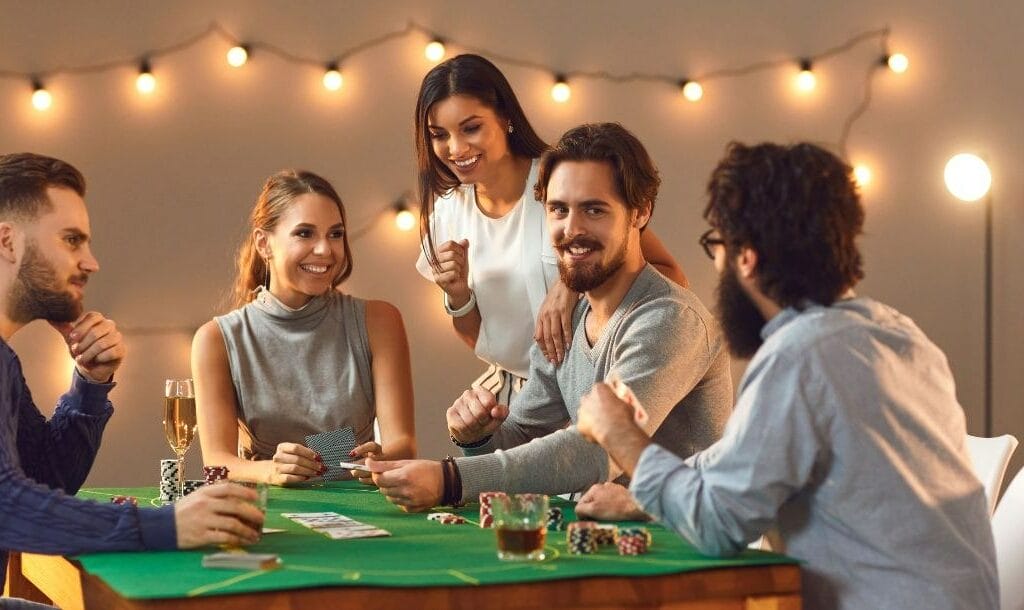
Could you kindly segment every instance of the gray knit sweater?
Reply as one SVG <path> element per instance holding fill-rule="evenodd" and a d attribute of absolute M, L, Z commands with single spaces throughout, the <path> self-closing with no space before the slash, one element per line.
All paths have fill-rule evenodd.
<path fill-rule="evenodd" d="M 561 366 L 549 364 L 536 345 L 532 348 L 528 381 L 512 403 L 510 415 L 485 446 L 466 451 L 467 456 L 457 460 L 462 479 L 464 500 L 474 499 L 481 491 L 499 490 L 514 493 L 562 493 L 580 491 L 609 478 L 609 458 L 603 449 L 584 440 L 575 427 L 580 397 L 614 370 L 633 391 L 649 415 L 646 431 L 661 445 L 684 457 L 709 446 L 720 437 L 733 401 L 729 362 L 717 324 L 693 292 L 675 285 L 648 265 L 638 276 L 594 345 L 589 346 L 583 322 L 591 307 L 583 298 L 573 314 L 573 341 Z"/>

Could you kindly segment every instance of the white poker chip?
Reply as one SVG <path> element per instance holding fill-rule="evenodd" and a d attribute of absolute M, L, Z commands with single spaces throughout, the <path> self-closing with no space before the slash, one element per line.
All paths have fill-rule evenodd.
<path fill-rule="evenodd" d="M 448 516 L 455 516 L 454 513 L 446 512 L 434 512 L 428 514 L 427 519 L 433 521 L 439 521 Z"/>

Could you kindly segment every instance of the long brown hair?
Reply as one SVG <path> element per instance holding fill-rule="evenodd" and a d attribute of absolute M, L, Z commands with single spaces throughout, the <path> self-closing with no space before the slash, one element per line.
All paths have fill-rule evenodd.
<path fill-rule="evenodd" d="M 458 178 L 433 152 L 429 127 L 429 114 L 434 104 L 457 94 L 467 95 L 475 98 L 509 122 L 513 133 L 507 134 L 509 150 L 515 155 L 532 159 L 539 156 L 549 147 L 534 131 L 505 76 L 494 64 L 479 55 L 462 54 L 440 63 L 428 72 L 422 81 L 415 112 L 415 136 L 418 166 L 418 187 L 420 202 L 420 234 L 424 252 L 431 265 L 437 267 L 436 250 L 430 225 L 434 199 L 449 192 L 460 184 Z"/>
<path fill-rule="evenodd" d="M 266 181 L 250 215 L 250 229 L 239 250 L 236 261 L 238 273 L 233 287 L 233 307 L 240 307 L 251 301 L 258 286 L 269 282 L 270 269 L 257 250 L 255 240 L 255 229 L 261 229 L 268 233 L 274 230 L 281 217 L 296 198 L 304 194 L 313 193 L 324 196 L 336 204 L 340 213 L 344 230 L 343 236 L 345 267 L 332 283 L 333 288 L 352 275 L 353 265 L 348 236 L 345 208 L 337 192 L 327 180 L 312 172 L 301 170 L 283 170 L 269 177 Z"/>

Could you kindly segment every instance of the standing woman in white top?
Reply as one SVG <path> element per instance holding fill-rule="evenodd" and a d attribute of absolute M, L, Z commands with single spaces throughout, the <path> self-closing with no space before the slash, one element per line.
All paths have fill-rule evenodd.
<path fill-rule="evenodd" d="M 418 97 L 415 119 L 422 247 L 416 269 L 443 289 L 444 306 L 452 318 L 455 331 L 490 367 L 473 385 L 494 392 L 499 404 L 509 404 L 527 375 L 530 347 L 535 340 L 549 361 L 560 364 L 571 341 L 571 313 L 580 295 L 567 289 L 558 276 L 557 260 L 546 229 L 543 206 L 533 198 L 537 158 L 549 147 L 531 127 L 507 79 L 490 61 L 478 55 L 463 54 L 436 65 L 424 78 Z M 642 232 L 641 245 L 645 258 L 667 277 L 686 287 L 685 274 L 650 229 Z"/>

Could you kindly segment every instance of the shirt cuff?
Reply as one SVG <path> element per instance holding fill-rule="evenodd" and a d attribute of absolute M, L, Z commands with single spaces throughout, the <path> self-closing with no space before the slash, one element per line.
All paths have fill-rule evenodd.
<path fill-rule="evenodd" d="M 89 380 L 80 374 L 76 368 L 73 374 L 72 383 L 68 395 L 78 399 L 79 408 L 81 412 L 93 415 L 103 415 L 107 410 L 107 398 L 110 391 L 117 385 L 113 382 L 107 383 L 100 383 Z"/>
<path fill-rule="evenodd" d="M 142 508 L 138 509 L 139 524 L 143 546 L 147 549 L 154 550 L 177 549 L 176 529 L 174 505 L 169 505 L 158 508 Z"/>
<path fill-rule="evenodd" d="M 664 486 L 670 475 L 681 468 L 686 467 L 686 463 L 678 456 L 656 444 L 652 443 L 644 449 L 640 456 L 628 489 L 643 511 L 659 519 L 663 517 L 661 502 Z"/>

